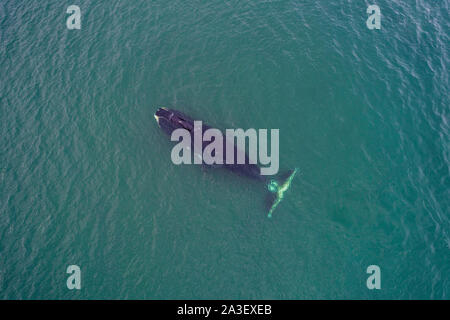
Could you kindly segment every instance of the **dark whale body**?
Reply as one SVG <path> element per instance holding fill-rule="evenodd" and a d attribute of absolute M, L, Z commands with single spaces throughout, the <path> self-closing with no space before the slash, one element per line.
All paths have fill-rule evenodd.
<path fill-rule="evenodd" d="M 265 181 L 266 180 L 264 176 L 260 174 L 260 168 L 258 165 L 249 163 L 249 158 L 245 151 L 238 148 L 234 142 L 235 141 L 227 141 L 225 135 L 223 134 L 223 141 L 224 149 L 222 153 L 223 164 L 215 165 L 217 164 L 211 165 L 215 167 L 223 167 L 236 173 L 252 178 Z M 155 114 L 155 118 L 162 130 L 171 137 L 173 131 L 177 129 L 185 129 L 191 133 L 191 147 L 194 151 L 194 119 L 177 110 L 163 108 L 159 108 Z M 233 143 L 234 153 L 234 164 L 226 164 L 226 150 L 230 143 Z M 237 160 L 238 154 L 242 154 L 243 152 L 245 159 L 245 164 L 237 164 Z M 202 124 L 202 129 L 201 138 L 206 130 L 211 129 L 209 125 Z M 203 141 L 201 150 L 203 154 L 204 148 L 212 142 L 208 141 Z M 211 166 L 204 162 L 202 163 L 206 166 Z"/>

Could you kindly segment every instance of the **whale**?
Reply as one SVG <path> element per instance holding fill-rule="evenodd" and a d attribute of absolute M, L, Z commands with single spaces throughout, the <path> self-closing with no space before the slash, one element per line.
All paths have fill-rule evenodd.
<path fill-rule="evenodd" d="M 223 160 L 221 164 L 208 164 L 203 161 L 202 164 L 211 167 L 222 167 L 242 176 L 260 181 L 266 184 L 267 189 L 270 193 L 267 198 L 270 208 L 267 215 L 270 219 L 275 209 L 283 199 L 286 192 L 289 188 L 292 182 L 294 177 L 298 172 L 298 168 L 288 171 L 288 173 L 279 176 L 279 180 L 283 176 L 282 182 L 276 179 L 261 174 L 261 169 L 259 165 L 250 163 L 248 154 L 237 146 L 231 141 L 225 139 L 226 148 L 225 146 L 220 156 Z M 182 112 L 177 110 L 164 107 L 160 107 L 155 112 L 154 117 L 157 123 L 163 132 L 171 137 L 175 130 L 179 129 L 183 129 L 187 131 L 193 136 L 196 134 L 202 136 L 209 129 L 215 129 L 208 125 L 203 124 L 200 128 L 195 125 L 194 119 Z M 205 149 L 210 142 L 201 140 L 200 142 L 191 139 L 189 148 L 193 150 L 197 149 L 201 152 Z M 231 164 L 226 162 L 226 153 L 229 148 L 233 148 L 234 161 Z M 237 159 L 240 156 L 245 159 L 244 163 L 238 163 Z"/>
<path fill-rule="evenodd" d="M 213 167 L 223 167 L 238 174 L 254 179 L 264 181 L 268 178 L 262 175 L 260 168 L 257 164 L 251 164 L 247 153 L 236 146 L 233 142 L 225 139 L 226 146 L 223 149 L 220 156 L 222 159 L 222 164 L 207 164 L 203 161 L 202 165 Z M 195 128 L 193 119 L 185 114 L 177 110 L 164 108 L 159 108 L 156 112 L 154 116 L 157 122 L 161 128 L 167 135 L 171 136 L 176 129 L 186 129 L 193 137 L 195 129 L 199 129 L 202 131 L 198 134 L 201 136 L 209 129 L 213 128 L 208 125 L 202 124 L 201 128 Z M 227 151 L 233 148 L 234 161 L 230 164 L 226 162 Z M 208 141 L 201 141 L 200 146 L 196 148 L 202 152 L 210 142 Z M 243 164 L 238 164 L 238 158 L 240 154 L 245 160 Z M 192 140 L 190 148 L 194 150 L 196 141 Z"/>

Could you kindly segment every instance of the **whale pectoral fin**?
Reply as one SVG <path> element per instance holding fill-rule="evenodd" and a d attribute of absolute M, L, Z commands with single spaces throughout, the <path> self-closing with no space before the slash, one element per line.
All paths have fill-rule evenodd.
<path fill-rule="evenodd" d="M 295 176 L 298 171 L 298 167 L 296 169 L 291 171 L 281 185 L 279 184 L 278 183 L 277 189 L 273 194 L 275 195 L 275 199 L 272 204 L 270 208 L 268 213 L 268 217 L 271 218 L 274 211 L 284 197 L 285 192 L 289 189 L 293 180 Z"/>

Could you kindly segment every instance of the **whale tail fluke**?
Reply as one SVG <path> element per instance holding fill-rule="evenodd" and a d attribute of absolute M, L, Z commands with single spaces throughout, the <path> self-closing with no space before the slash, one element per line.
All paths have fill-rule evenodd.
<path fill-rule="evenodd" d="M 286 191 L 289 189 L 294 178 L 298 171 L 298 167 L 293 170 L 291 170 L 286 174 L 280 175 L 277 180 L 273 179 L 268 182 L 267 187 L 271 193 L 271 197 L 270 201 L 271 203 L 270 208 L 268 214 L 268 218 L 271 218 L 274 211 L 279 204 L 283 199 Z"/>

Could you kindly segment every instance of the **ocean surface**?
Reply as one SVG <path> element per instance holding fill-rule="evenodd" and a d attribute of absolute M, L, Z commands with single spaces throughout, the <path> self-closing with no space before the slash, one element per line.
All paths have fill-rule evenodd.
<path fill-rule="evenodd" d="M 211 0 L 207 1 L 82 0 L 76 1 L 0 0 L 0 299 L 450 299 L 450 25 L 448 0 L 302 1 Z M 223 170 L 171 163 L 170 155 L 173 145 L 154 122 L 153 114 L 159 106 L 173 107 L 218 128 L 276 128 L 280 130 L 280 173 L 296 167 L 300 172 L 271 220 L 265 207 L 266 185 Z M 71 3 L 81 6 L 81 30 L 68 30 L 66 10 Z M 381 8 L 381 30 L 368 30 L 366 8 L 373 3 Z M 68 265 L 80 266 L 82 290 L 69 290 L 66 285 Z M 369 290 L 366 285 L 368 265 L 381 267 L 381 290 Z"/>

